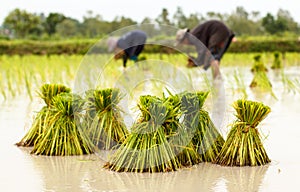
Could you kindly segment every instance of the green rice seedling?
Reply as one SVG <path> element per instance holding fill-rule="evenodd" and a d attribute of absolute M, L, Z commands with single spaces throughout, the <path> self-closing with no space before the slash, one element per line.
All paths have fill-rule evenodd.
<path fill-rule="evenodd" d="M 40 92 L 38 92 L 38 94 L 44 101 L 47 106 L 51 106 L 53 101 L 52 98 L 57 95 L 61 93 L 67 92 L 65 93 L 70 93 L 71 89 L 62 84 L 45 84 L 40 88 Z"/>
<path fill-rule="evenodd" d="M 209 92 L 214 95 L 215 95 L 217 90 L 216 90 L 214 85 L 213 84 L 213 83 L 208 77 L 206 73 L 204 73 L 203 72 L 202 77 L 204 81 L 204 86 L 208 92 Z"/>
<path fill-rule="evenodd" d="M 268 77 L 267 76 L 266 72 L 262 71 L 255 73 L 252 81 L 250 85 L 251 88 L 259 88 L 260 91 L 264 91 L 269 92 L 272 96 L 273 98 L 277 99 L 277 98 L 275 94 L 272 89 L 272 85 Z"/>
<path fill-rule="evenodd" d="M 121 99 L 119 89 L 111 88 L 100 90 L 89 90 L 86 95 L 86 103 L 87 105 L 86 110 L 85 121 L 87 125 L 87 131 L 90 138 L 96 149 L 103 149 L 108 150 L 113 148 L 119 144 L 123 143 L 129 133 L 123 120 L 121 114 L 121 109 L 117 106 Z"/>
<path fill-rule="evenodd" d="M 211 119 L 208 112 L 201 109 L 200 114 L 199 125 L 199 129 L 197 130 L 197 134 L 194 136 L 193 141 L 196 146 L 197 150 L 201 157 L 202 161 L 207 162 L 211 162 L 215 160 L 221 149 L 225 141 L 224 140 L 222 136 L 217 129 Z"/>
<path fill-rule="evenodd" d="M 122 144 L 110 158 L 108 163 L 104 167 L 108 168 L 111 170 L 121 172 L 159 172 L 174 171 L 179 169 L 180 165 L 169 143 L 165 134 L 165 129 L 163 126 L 168 112 L 168 108 L 164 102 L 162 102 L 160 98 L 153 96 L 147 95 L 145 96 L 141 96 L 138 106 L 141 112 L 140 117 L 133 125 L 131 129 L 131 133 Z"/>
<path fill-rule="evenodd" d="M 297 86 L 297 82 L 298 84 L 299 82 L 297 79 L 293 80 L 288 77 L 284 72 L 284 70 L 281 71 L 282 82 L 284 86 L 284 87 L 288 92 L 292 92 L 291 91 L 295 94 L 297 92 L 299 92 L 299 86 Z"/>
<path fill-rule="evenodd" d="M 24 76 L 25 80 L 25 83 L 27 92 L 30 98 L 31 101 L 33 99 L 31 91 L 30 82 L 29 78 L 26 71 L 25 73 L 24 71 L 25 75 L 24 73 L 25 78 Z"/>
<path fill-rule="evenodd" d="M 42 85 L 38 94 L 44 101 L 46 104 L 36 115 L 30 129 L 29 130 L 21 140 L 20 142 L 16 143 L 17 146 L 21 146 L 28 147 L 34 146 L 35 143 L 40 134 L 42 134 L 45 129 L 45 125 L 49 120 L 51 112 L 52 102 L 52 98 L 57 95 L 61 93 L 68 92 L 70 92 L 70 88 L 60 84 L 46 84 Z"/>
<path fill-rule="evenodd" d="M 237 71 L 239 70 L 235 70 L 234 73 L 234 75 L 233 76 L 235 81 L 237 85 L 238 90 L 240 90 L 243 94 L 243 98 L 245 98 L 245 100 L 248 96 L 246 89 L 246 86 L 241 74 Z"/>
<path fill-rule="evenodd" d="M 165 129 L 165 133 L 167 137 L 171 137 L 173 135 L 177 134 L 178 127 L 180 123 L 179 124 L 179 119 L 181 115 L 181 113 L 180 109 L 181 105 L 180 96 L 178 95 L 173 95 L 168 89 L 167 91 L 169 95 L 168 98 L 167 96 L 166 98 L 164 93 L 163 96 L 162 102 L 165 103 L 166 108 L 167 106 L 167 111 L 166 120 L 163 124 L 163 125 Z"/>
<path fill-rule="evenodd" d="M 261 60 L 261 55 L 255 55 L 254 58 L 254 62 L 251 69 L 251 72 L 255 73 L 256 72 L 260 72 L 264 71 L 262 72 L 267 72 L 268 70 L 265 66 L 263 62 Z"/>
<path fill-rule="evenodd" d="M 5 101 L 7 97 L 6 94 L 6 93 L 3 82 L 2 73 L 0 73 L 0 87 L 2 95 L 4 99 Z"/>
<path fill-rule="evenodd" d="M 273 62 L 271 68 L 274 69 L 282 69 L 283 67 L 281 59 L 281 56 L 279 52 L 274 52 L 274 57 Z"/>
<path fill-rule="evenodd" d="M 166 103 L 168 108 L 168 112 L 166 118 L 166 120 L 163 125 L 164 126 L 166 135 L 171 147 L 172 147 L 180 164 L 184 166 L 191 166 L 196 164 L 200 162 L 200 159 L 198 154 L 192 141 L 192 136 L 179 120 L 182 115 L 181 107 L 181 99 L 180 95 L 172 95 L 172 93 L 169 97 L 165 98 L 164 99 Z"/>
<path fill-rule="evenodd" d="M 33 147 L 36 142 L 40 134 L 42 134 L 45 128 L 45 124 L 50 117 L 51 115 L 51 113 L 48 107 L 45 106 L 37 113 L 31 126 L 31 127 L 22 139 L 17 143 L 16 144 L 17 146 L 28 147 Z"/>
<path fill-rule="evenodd" d="M 22 94 L 22 92 L 21 88 L 23 83 L 23 77 L 25 73 L 25 72 L 24 68 L 20 67 L 17 65 L 16 64 L 14 68 L 16 69 L 12 69 L 16 72 L 14 72 L 16 77 L 14 81 L 16 81 L 13 83 L 17 84 L 17 87 L 16 88 L 18 92 L 18 94 Z M 25 76 L 24 78 L 26 78 Z M 26 80 L 25 81 L 26 83 Z"/>
<path fill-rule="evenodd" d="M 293 84 L 295 84 L 297 92 L 300 93 L 300 81 L 297 77 L 294 82 L 296 82 Z"/>
<path fill-rule="evenodd" d="M 16 91 L 13 86 L 11 76 L 11 70 L 7 70 L 6 73 L 7 85 L 8 89 L 11 94 L 12 97 L 15 97 L 16 95 Z"/>
<path fill-rule="evenodd" d="M 183 94 L 181 102 L 184 109 L 184 125 L 189 131 L 193 135 L 192 140 L 196 150 L 200 157 L 201 161 L 205 162 L 209 162 L 214 161 L 222 147 L 224 143 L 224 139 L 215 126 L 210 117 L 208 112 L 203 109 L 202 107 L 208 95 L 208 92 L 197 92 L 195 93 L 187 93 Z"/>
<path fill-rule="evenodd" d="M 254 73 L 254 76 L 252 81 L 250 85 L 251 88 L 256 87 L 263 88 L 261 89 L 268 90 L 272 90 L 272 85 L 266 73 L 267 72 L 261 71 Z"/>
<path fill-rule="evenodd" d="M 232 124 L 231 128 L 224 145 L 215 162 L 216 163 L 225 166 L 255 166 L 267 164 L 270 160 L 263 146 L 257 127 L 262 120 L 269 114 L 271 110 L 270 107 L 258 102 L 240 99 L 233 103 L 233 107 L 235 108 L 237 120 Z"/>
<path fill-rule="evenodd" d="M 52 103 L 50 113 L 50 117 L 44 125 L 44 129 L 42 133 L 38 137 L 35 143 L 31 152 L 33 154 L 39 155 L 58 156 L 76 155 L 91 154 L 92 152 L 92 146 L 89 139 L 85 133 L 81 130 L 79 126 L 83 108 L 84 104 L 83 99 L 79 96 L 74 94 L 68 93 L 62 93 L 52 98 Z"/>

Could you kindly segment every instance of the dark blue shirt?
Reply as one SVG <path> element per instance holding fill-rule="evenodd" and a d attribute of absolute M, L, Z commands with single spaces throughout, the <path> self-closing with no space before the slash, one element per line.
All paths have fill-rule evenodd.
<path fill-rule="evenodd" d="M 130 32 L 129 32 L 124 35 L 118 40 L 117 45 L 119 48 L 123 49 L 128 57 L 137 56 L 139 53 L 138 47 L 139 45 L 144 46 L 144 45 L 146 41 L 147 37 L 146 33 L 140 30 L 134 30 Z"/>

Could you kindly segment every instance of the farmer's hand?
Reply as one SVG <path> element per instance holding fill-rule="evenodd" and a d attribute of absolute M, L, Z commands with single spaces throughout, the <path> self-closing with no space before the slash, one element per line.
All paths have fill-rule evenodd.
<path fill-rule="evenodd" d="M 197 66 L 194 61 L 194 58 L 190 57 L 192 58 L 188 58 L 187 68 L 188 66 L 188 68 L 195 67 Z"/>
<path fill-rule="evenodd" d="M 123 54 L 124 56 L 125 54 L 124 50 L 120 50 L 122 51 L 117 51 L 119 52 L 115 53 L 114 58 L 116 60 L 123 58 Z"/>

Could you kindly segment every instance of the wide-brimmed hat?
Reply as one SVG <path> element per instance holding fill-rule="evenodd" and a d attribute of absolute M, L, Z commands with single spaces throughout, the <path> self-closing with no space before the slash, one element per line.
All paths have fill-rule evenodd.
<path fill-rule="evenodd" d="M 176 46 L 182 42 L 186 36 L 187 32 L 189 32 L 189 29 L 187 28 L 183 29 L 179 29 L 176 34 L 176 41 L 175 46 Z"/>
<path fill-rule="evenodd" d="M 109 37 L 107 40 L 108 51 L 111 52 L 117 47 L 118 38 L 116 37 Z"/>

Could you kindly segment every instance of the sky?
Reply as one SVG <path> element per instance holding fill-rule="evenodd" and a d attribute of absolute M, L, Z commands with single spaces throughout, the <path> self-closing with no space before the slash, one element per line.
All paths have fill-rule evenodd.
<path fill-rule="evenodd" d="M 260 17 L 265 16 L 268 12 L 275 16 L 279 9 L 281 9 L 289 11 L 294 20 L 300 23 L 300 14 L 299 7 L 296 0 L 207 0 L 139 0 L 64 0 L 1 0 L 0 7 L 0 23 L 2 24 L 9 12 L 17 8 L 33 13 L 43 13 L 47 16 L 51 12 L 58 12 L 81 21 L 84 15 L 87 15 L 87 11 L 90 10 L 96 15 L 97 14 L 101 15 L 104 20 L 112 21 L 117 16 L 123 16 L 131 18 L 136 21 L 141 22 L 146 16 L 154 19 L 160 14 L 163 8 L 167 8 L 170 14 L 173 15 L 178 6 L 181 7 L 185 15 L 189 15 L 191 13 L 199 13 L 205 16 L 207 12 L 211 11 L 221 13 L 231 13 L 235 10 L 237 6 L 241 6 L 249 13 L 253 11 L 260 11 Z"/>

